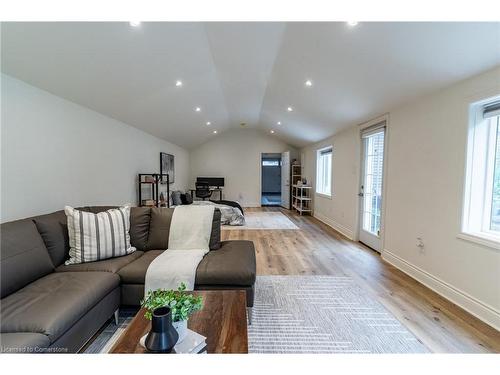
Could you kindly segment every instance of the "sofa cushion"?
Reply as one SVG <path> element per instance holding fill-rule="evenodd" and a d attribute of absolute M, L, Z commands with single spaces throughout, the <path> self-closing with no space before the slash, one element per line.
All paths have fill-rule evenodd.
<path fill-rule="evenodd" d="M 128 255 L 123 256 L 104 260 L 100 261 L 83 263 L 82 264 L 62 265 L 56 268 L 56 272 L 84 272 L 89 271 L 106 272 L 117 273 L 120 269 L 129 264 L 143 255 L 143 251 L 136 251 Z"/>
<path fill-rule="evenodd" d="M 247 286 L 255 284 L 256 270 L 255 251 L 253 242 L 249 241 L 222 241 L 220 249 L 208 252 L 197 267 L 195 285 L 234 285 Z M 146 271 L 152 261 L 164 251 L 162 250 L 152 250 L 147 252 L 141 257 L 118 271 L 123 284 L 144 284 Z"/>
<path fill-rule="evenodd" d="M 24 288 L 1 300 L 1 333 L 29 332 L 47 335 L 52 343 L 109 293 L 119 286 L 120 279 L 117 275 L 107 272 L 55 272 L 35 281 Z"/>
<path fill-rule="evenodd" d="M 50 340 L 46 335 L 37 333 L 19 332 L 21 333 L 0 333 L 0 340 L 1 344 L 0 348 L 1 352 L 6 353 L 39 353 L 44 351 L 50 344 Z"/>
<path fill-rule="evenodd" d="M 152 261 L 165 250 L 151 250 L 146 252 L 145 252 L 143 256 L 133 262 L 122 268 L 118 271 L 118 275 L 119 275 L 123 284 L 145 284 L 145 277 L 147 269 Z"/>
<path fill-rule="evenodd" d="M 1 279 L 1 298 L 2 298 L 20 289 L 31 282 L 50 273 L 54 270 L 54 266 L 42 239 L 34 223 L 31 219 L 24 219 L 6 223 L 0 225 L 1 236 L 0 248 L 1 246 L 0 259 L 1 267 L 0 271 Z"/>
<path fill-rule="evenodd" d="M 248 286 L 254 284 L 256 276 L 256 263 L 254 243 L 251 241 L 234 240 L 236 241 L 222 241 L 220 249 L 208 252 L 197 267 L 195 285 L 233 285 Z"/>
<path fill-rule="evenodd" d="M 61 210 L 50 214 L 34 217 L 33 220 L 44 242 L 53 263 L 56 267 L 64 263 L 69 257 L 69 243 L 67 221 L 66 215 L 63 210 Z"/>
<path fill-rule="evenodd" d="M 151 214 L 149 230 L 149 234 L 146 247 L 146 250 L 164 249 L 168 249 L 168 243 L 170 227 L 174 209 L 172 208 L 160 208 L 152 207 L 151 210 Z"/>
<path fill-rule="evenodd" d="M 153 207 L 151 210 L 151 217 L 149 229 L 149 234 L 145 250 L 167 249 L 171 222 L 174 209 L 172 208 L 159 208 Z M 209 246 L 210 251 L 220 248 L 221 224 L 221 212 L 217 208 L 214 212 L 214 217 L 212 223 L 212 228 Z"/>
<path fill-rule="evenodd" d="M 151 207 L 131 207 L 130 216 L 130 237 L 131 245 L 135 247 L 138 250 L 144 251 L 146 247 L 149 234 L 149 229 L 151 217 Z"/>

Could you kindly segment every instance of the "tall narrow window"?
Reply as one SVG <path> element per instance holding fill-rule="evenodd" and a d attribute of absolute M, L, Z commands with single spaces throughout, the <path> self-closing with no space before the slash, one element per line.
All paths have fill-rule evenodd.
<path fill-rule="evenodd" d="M 473 104 L 471 108 L 471 124 L 469 130 L 467 168 L 464 205 L 464 213 L 462 231 L 467 235 L 471 235 L 485 240 L 494 242 L 500 245 L 500 96 L 492 99 Z"/>
<path fill-rule="evenodd" d="M 328 196 L 330 197 L 332 194 L 332 146 L 327 147 L 317 151 L 317 162 L 316 185 L 316 193 Z"/>

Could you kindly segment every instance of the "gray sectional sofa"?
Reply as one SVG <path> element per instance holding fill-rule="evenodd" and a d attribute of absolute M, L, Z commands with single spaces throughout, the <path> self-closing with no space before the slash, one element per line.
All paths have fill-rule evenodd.
<path fill-rule="evenodd" d="M 1 224 L 1 255 L 0 348 L 2 352 L 77 352 L 110 318 L 120 306 L 138 306 L 143 297 L 145 274 L 150 263 L 168 247 L 169 230 L 173 209 L 159 208 L 133 207 L 131 211 L 131 244 L 137 249 L 134 253 L 121 257 L 75 265 L 65 265 L 69 250 L 69 244 L 65 212 L 59 211 L 49 214 Z M 203 290 L 220 289 L 241 289 L 246 291 L 248 308 L 253 306 L 256 269 L 254 244 L 250 241 L 220 241 L 220 212 L 215 210 L 209 252 L 197 267 L 195 289 Z M 113 207 L 83 207 L 82 210 L 96 213 Z"/>

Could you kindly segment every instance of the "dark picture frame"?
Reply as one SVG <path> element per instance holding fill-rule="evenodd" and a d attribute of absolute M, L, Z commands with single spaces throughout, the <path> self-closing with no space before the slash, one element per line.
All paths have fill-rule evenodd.
<path fill-rule="evenodd" d="M 175 157 L 174 155 L 161 152 L 160 155 L 160 172 L 162 183 L 163 184 L 167 183 L 166 178 L 164 179 L 164 175 L 168 174 L 169 176 L 169 182 L 174 184 L 175 180 Z"/>

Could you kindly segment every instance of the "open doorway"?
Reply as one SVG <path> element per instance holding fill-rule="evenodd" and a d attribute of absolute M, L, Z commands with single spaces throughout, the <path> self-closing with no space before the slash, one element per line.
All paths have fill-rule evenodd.
<path fill-rule="evenodd" d="M 281 153 L 262 153 L 261 164 L 261 206 L 280 206 L 282 197 L 281 196 Z"/>

